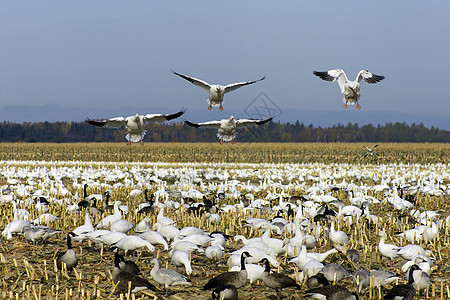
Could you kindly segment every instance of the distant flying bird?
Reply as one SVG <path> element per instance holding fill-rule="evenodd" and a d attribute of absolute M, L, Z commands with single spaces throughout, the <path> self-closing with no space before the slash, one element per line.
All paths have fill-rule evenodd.
<path fill-rule="evenodd" d="M 324 80 L 332 82 L 337 81 L 341 90 L 341 93 L 344 94 L 343 101 L 345 103 L 343 107 L 346 108 L 348 104 L 352 105 L 356 103 L 357 110 L 361 108 L 358 102 L 360 95 L 360 83 L 363 78 L 367 83 L 372 84 L 376 83 L 384 79 L 384 76 L 378 75 L 373 74 L 366 70 L 361 70 L 358 74 L 355 81 L 349 81 L 345 73 L 342 69 L 333 69 L 325 72 L 313 71 L 313 74 L 319 77 Z"/>
<path fill-rule="evenodd" d="M 365 146 L 364 147 L 368 152 L 367 151 L 364 155 L 364 157 L 369 156 L 377 155 L 379 154 L 375 151 L 373 151 L 374 149 L 375 148 L 379 145 L 377 144 L 375 145 L 370 148 L 369 148 Z"/>
<path fill-rule="evenodd" d="M 189 121 L 184 121 L 187 125 L 198 128 L 202 126 L 209 127 L 219 127 L 217 137 L 220 138 L 220 143 L 221 145 L 224 141 L 227 142 L 231 141 L 232 145 L 236 142 L 234 140 L 236 136 L 236 130 L 238 126 L 244 126 L 253 124 L 260 125 L 264 124 L 271 121 L 273 117 L 263 120 L 241 119 L 236 120 L 233 115 L 228 119 L 223 119 L 219 121 L 211 121 L 200 123 L 193 123 Z"/>
<path fill-rule="evenodd" d="M 180 74 L 174 71 L 171 71 L 175 74 L 179 76 L 200 87 L 209 92 L 209 96 L 206 100 L 209 105 L 208 110 L 211 110 L 213 106 L 217 106 L 220 105 L 219 110 L 223 111 L 224 94 L 235 90 L 243 86 L 252 84 L 265 79 L 265 76 L 260 79 L 252 81 L 239 82 L 226 85 L 227 86 L 217 85 L 212 85 L 202 80 L 198 79 L 185 75 Z"/>
<path fill-rule="evenodd" d="M 134 143 L 140 142 L 141 145 L 143 145 L 143 139 L 146 133 L 144 127 L 146 123 L 161 122 L 168 121 L 179 117 L 185 113 L 186 109 L 183 109 L 176 113 L 172 114 L 152 114 L 142 115 L 136 114 L 135 116 L 123 117 L 119 117 L 107 119 L 96 119 L 92 120 L 88 118 L 85 122 L 98 127 L 113 128 L 120 128 L 125 126 L 128 133 L 125 137 L 128 140 L 127 145 L 130 146 L 132 141 Z"/>

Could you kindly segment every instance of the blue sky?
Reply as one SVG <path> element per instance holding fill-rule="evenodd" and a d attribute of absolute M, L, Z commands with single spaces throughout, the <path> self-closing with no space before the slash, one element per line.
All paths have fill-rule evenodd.
<path fill-rule="evenodd" d="M 345 124 L 372 115 L 371 121 L 423 122 L 450 130 L 450 86 L 447 75 L 450 70 L 450 1 L 433 1 L 433 5 L 421 1 L 360 1 L 88 1 L 40 1 L 0 0 L 0 119 L 14 122 L 53 120 L 81 121 L 86 117 L 109 117 L 139 113 L 173 112 L 183 107 L 189 108 L 185 117 L 194 121 L 204 121 L 229 117 L 231 113 L 246 117 L 244 110 L 263 91 L 283 113 L 279 117 L 279 121 L 291 121 L 297 111 L 301 115 L 333 115 L 335 122 Z M 375 85 L 361 84 L 361 112 L 351 105 L 346 111 L 342 108 L 341 95 L 337 84 L 323 81 L 313 75 L 312 70 L 343 68 L 352 80 L 361 68 L 387 77 Z M 214 83 L 224 84 L 267 76 L 266 80 L 240 89 L 226 95 L 223 112 L 207 110 L 206 92 L 171 73 L 171 69 Z M 20 107 L 46 107 L 50 114 L 21 114 Z M 321 125 L 322 120 L 316 118 L 314 124 Z"/>

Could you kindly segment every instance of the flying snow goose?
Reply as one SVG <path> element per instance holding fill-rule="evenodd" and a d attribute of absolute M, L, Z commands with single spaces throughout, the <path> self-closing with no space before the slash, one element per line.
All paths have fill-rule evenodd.
<path fill-rule="evenodd" d="M 119 128 L 125 126 L 128 133 L 125 137 L 127 141 L 127 145 L 130 146 L 132 141 L 134 143 L 140 142 L 141 145 L 143 145 L 143 139 L 146 133 L 144 127 L 146 123 L 161 122 L 168 121 L 179 117 L 185 113 L 186 109 L 183 109 L 178 112 L 173 114 L 152 114 L 142 115 L 136 114 L 135 116 L 123 117 L 119 117 L 107 119 L 96 119 L 92 120 L 88 118 L 85 122 L 98 127 L 113 128 Z"/>
<path fill-rule="evenodd" d="M 187 80 L 195 85 L 200 87 L 209 92 L 209 96 L 206 100 L 209 105 L 208 110 L 211 110 L 213 106 L 220 106 L 219 109 L 223 112 L 223 108 L 224 94 L 235 90 L 243 86 L 252 84 L 265 79 L 265 76 L 260 79 L 251 81 L 240 82 L 229 84 L 225 86 L 219 85 L 212 85 L 202 80 L 198 79 L 172 71 L 175 74 L 182 78 Z"/>
<path fill-rule="evenodd" d="M 211 121 L 200 123 L 193 123 L 189 121 L 184 121 L 187 125 L 198 128 L 203 126 L 208 127 L 219 127 L 218 131 L 217 136 L 220 140 L 220 145 L 224 142 L 230 142 L 230 140 L 233 145 L 235 143 L 234 139 L 236 136 L 236 131 L 237 127 L 249 125 L 254 124 L 258 125 L 262 125 L 266 123 L 272 121 L 273 117 L 263 120 L 241 119 L 235 119 L 233 115 L 228 119 L 223 119 L 219 121 Z"/>
<path fill-rule="evenodd" d="M 346 108 L 348 104 L 352 105 L 356 103 L 357 105 L 357 109 L 360 109 L 361 107 L 358 102 L 360 95 L 360 83 L 363 78 L 367 83 L 372 84 L 376 83 L 384 79 L 384 76 L 378 75 L 373 74 L 366 70 L 361 70 L 354 81 L 349 81 L 345 73 L 342 69 L 334 69 L 332 70 L 322 72 L 318 71 L 313 71 L 313 74 L 319 77 L 324 80 L 332 82 L 337 80 L 342 94 L 344 94 L 343 100 L 345 104 L 343 107 Z"/>
<path fill-rule="evenodd" d="M 367 146 L 363 146 L 367 151 L 364 155 L 364 157 L 376 155 L 377 155 L 379 154 L 375 151 L 373 150 L 379 145 L 377 144 L 369 148 Z"/>

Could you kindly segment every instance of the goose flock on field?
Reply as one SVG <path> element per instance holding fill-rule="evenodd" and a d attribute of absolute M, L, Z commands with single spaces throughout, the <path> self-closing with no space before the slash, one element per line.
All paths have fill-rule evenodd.
<path fill-rule="evenodd" d="M 151 123 L 169 121 L 182 116 L 186 111 L 185 107 L 178 112 L 173 114 L 150 114 L 125 117 L 117 117 L 105 119 L 90 119 L 88 118 L 84 121 L 93 126 L 108 128 L 120 128 L 125 127 L 127 132 L 126 137 L 128 147 L 133 143 L 139 142 L 143 146 L 143 139 L 146 134 L 145 125 Z M 352 105 L 356 103 L 359 110 L 361 107 L 359 103 L 360 93 L 360 83 L 363 79 L 368 83 L 376 83 L 386 78 L 380 75 L 376 75 L 366 70 L 360 70 L 355 81 L 349 81 L 345 73 L 342 69 L 335 69 L 324 72 L 313 71 L 313 74 L 327 81 L 337 81 L 341 90 L 344 95 L 343 99 L 345 109 L 348 104 Z M 236 129 L 238 127 L 249 125 L 263 125 L 272 120 L 275 116 L 269 116 L 265 119 L 236 119 L 232 116 L 227 119 L 218 120 L 196 123 L 186 120 L 186 124 L 193 127 L 214 127 L 218 128 L 217 136 L 220 140 L 220 144 L 227 142 L 235 143 Z M 208 110 L 212 110 L 213 106 L 219 106 L 219 110 L 223 111 L 224 96 L 227 93 L 248 85 L 264 80 L 265 76 L 257 80 L 238 82 L 226 85 L 214 84 L 210 84 L 206 81 L 172 71 L 176 75 L 207 91 L 210 95 L 206 100 L 209 105 Z M 365 156 L 373 156 L 378 154 L 372 151 L 375 146 L 370 149 L 366 147 L 368 151 Z"/>
<path fill-rule="evenodd" d="M 53 247 L 57 275 L 72 276 L 81 268 L 85 274 L 92 266 L 86 264 L 87 256 L 97 261 L 104 274 L 109 270 L 111 275 L 110 290 L 168 297 L 188 291 L 197 295 L 199 299 L 238 299 L 242 290 L 266 288 L 272 299 L 292 299 L 292 295 L 314 299 L 366 299 L 372 286 L 385 299 L 411 299 L 429 290 L 431 285 L 446 282 L 435 272 L 441 268 L 442 257 L 436 244 L 450 225 L 448 212 L 425 210 L 419 199 L 448 199 L 450 194 L 449 175 L 447 165 L 379 165 L 357 169 L 354 165 L 298 164 L 224 164 L 214 167 L 210 163 L 186 164 L 131 164 L 85 163 L 73 164 L 37 162 L 32 166 L 17 162 L 1 166 L 0 209 L 7 219 L 1 233 L 3 247 L 16 243 L 30 243 L 36 249 Z M 104 209 L 113 205 L 112 212 Z M 3 257 L 15 254 L 4 252 Z"/>

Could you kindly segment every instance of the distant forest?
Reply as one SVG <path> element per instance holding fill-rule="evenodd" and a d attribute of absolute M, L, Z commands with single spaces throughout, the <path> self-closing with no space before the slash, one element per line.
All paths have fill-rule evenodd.
<path fill-rule="evenodd" d="M 446 143 L 450 142 L 450 131 L 437 129 L 433 127 L 427 128 L 422 124 L 390 123 L 374 126 L 370 124 L 359 127 L 358 124 L 336 125 L 332 127 L 324 128 L 305 125 L 297 121 L 296 123 L 280 123 L 274 122 L 261 126 L 250 126 L 246 128 L 238 128 L 237 141 L 242 142 L 401 142 L 414 142 L 418 143 L 429 142 L 441 142 Z M 127 132 L 123 129 L 112 129 L 98 128 L 82 122 L 53 122 L 25 123 L 21 124 L 4 122 L 0 124 L 0 142 L 49 142 L 62 143 L 85 142 L 125 142 L 124 136 Z M 172 123 L 170 124 L 155 124 L 147 126 L 147 133 L 144 142 L 217 142 L 217 130 L 213 128 L 193 128 L 181 123 Z"/>

